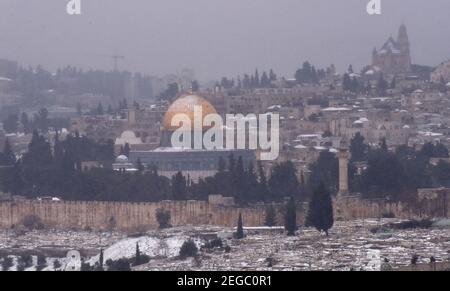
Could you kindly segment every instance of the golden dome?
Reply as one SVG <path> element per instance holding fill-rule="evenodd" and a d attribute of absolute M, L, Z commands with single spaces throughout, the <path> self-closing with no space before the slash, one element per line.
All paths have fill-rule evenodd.
<path fill-rule="evenodd" d="M 217 114 L 217 112 L 210 102 L 209 102 L 202 97 L 194 94 L 187 94 L 183 95 L 170 105 L 168 109 L 163 118 L 163 126 L 165 130 L 173 131 L 179 128 L 179 126 L 172 126 L 171 123 L 172 118 L 177 114 L 185 114 L 190 117 L 191 123 L 191 128 L 194 129 L 194 106 L 202 106 L 202 121 L 208 114 Z M 203 127 L 203 131 L 208 128 Z"/>

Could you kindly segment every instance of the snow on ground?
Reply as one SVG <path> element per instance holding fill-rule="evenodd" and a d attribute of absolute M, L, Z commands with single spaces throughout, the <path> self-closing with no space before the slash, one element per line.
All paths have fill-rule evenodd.
<path fill-rule="evenodd" d="M 150 257 L 157 257 L 170 258 L 178 256 L 181 245 L 191 237 L 184 235 L 178 235 L 176 236 L 162 238 L 155 236 L 144 236 L 137 238 L 126 238 L 112 245 L 104 250 L 104 262 L 110 259 L 114 261 L 123 258 L 131 258 L 135 256 L 136 252 L 136 244 L 138 244 L 141 253 L 149 256 Z M 86 262 L 92 265 L 99 261 L 99 255 L 96 255 Z M 194 240 L 199 248 L 202 245 L 203 241 L 197 238 L 192 240 Z"/>
<path fill-rule="evenodd" d="M 0 231 L 0 257 L 6 255 L 15 256 L 30 252 L 34 255 L 46 254 L 48 267 L 43 270 L 53 270 L 53 261 L 57 258 L 64 267 L 66 252 L 73 249 L 81 251 L 84 258 L 91 264 L 95 264 L 99 258 L 100 249 L 104 249 L 104 261 L 134 257 L 137 242 L 141 252 L 151 257 L 150 263 L 134 268 L 138 270 L 351 270 L 368 270 L 377 269 L 381 260 L 388 258 L 394 267 L 409 265 L 413 255 L 419 255 L 419 263 L 428 263 L 431 256 L 435 257 L 438 262 L 448 262 L 450 255 L 450 228 L 447 221 L 436 224 L 436 228 L 401 230 L 385 229 L 373 234 L 370 229 L 387 223 L 399 221 L 386 219 L 380 221 L 375 219 L 345 222 L 336 222 L 328 237 L 311 228 L 301 228 L 295 237 L 287 237 L 281 229 L 260 227 L 245 229 L 247 236 L 241 240 L 232 239 L 224 235 L 223 243 L 231 248 L 204 249 L 200 251 L 198 259 L 180 260 L 176 258 L 183 242 L 190 238 L 194 240 L 199 248 L 208 240 L 214 239 L 221 234 L 234 232 L 234 228 L 226 228 L 207 226 L 193 226 L 178 227 L 162 230 L 155 230 L 131 237 L 124 233 L 104 233 L 48 230 L 19 233 L 11 231 Z M 27 270 L 34 270 L 33 266 Z"/>

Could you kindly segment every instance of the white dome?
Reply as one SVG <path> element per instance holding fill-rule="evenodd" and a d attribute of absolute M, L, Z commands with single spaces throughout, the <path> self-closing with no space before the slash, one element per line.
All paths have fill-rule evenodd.
<path fill-rule="evenodd" d="M 134 132 L 130 130 L 128 130 L 124 131 L 121 135 L 121 138 L 128 139 L 132 139 L 136 138 L 136 136 Z"/>
<path fill-rule="evenodd" d="M 128 157 L 124 155 L 120 155 L 116 158 L 116 162 L 119 163 L 124 163 L 128 162 Z"/>

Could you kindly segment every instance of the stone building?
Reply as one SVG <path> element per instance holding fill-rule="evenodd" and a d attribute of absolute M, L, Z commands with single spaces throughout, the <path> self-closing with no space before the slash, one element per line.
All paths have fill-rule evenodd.
<path fill-rule="evenodd" d="M 446 83 L 448 83 L 450 87 L 450 60 L 440 64 L 432 73 L 431 76 L 431 81 L 434 83 L 440 83 L 443 81 Z"/>
<path fill-rule="evenodd" d="M 387 74 L 405 74 L 409 72 L 411 68 L 411 64 L 410 45 L 406 27 L 403 23 L 400 27 L 397 39 L 396 40 L 392 37 L 389 38 L 382 47 L 378 51 L 375 47 L 372 54 L 372 65 L 381 69 L 381 71 Z"/>

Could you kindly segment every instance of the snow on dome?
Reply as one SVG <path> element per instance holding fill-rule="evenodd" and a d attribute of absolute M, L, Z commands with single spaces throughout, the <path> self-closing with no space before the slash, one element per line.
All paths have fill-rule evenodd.
<path fill-rule="evenodd" d="M 116 138 L 115 144 L 118 145 L 124 145 L 127 143 L 130 145 L 138 144 L 142 144 L 142 140 L 140 138 L 136 137 L 136 135 L 133 131 L 129 130 L 127 130 L 123 132 L 120 137 Z"/>
<path fill-rule="evenodd" d="M 273 110 L 280 109 L 283 107 L 280 105 L 274 105 L 270 106 L 267 108 L 269 110 Z"/>
<path fill-rule="evenodd" d="M 450 87 L 450 82 L 449 82 L 445 85 L 448 87 Z"/>
<path fill-rule="evenodd" d="M 128 157 L 124 155 L 120 155 L 116 158 L 116 162 L 119 163 L 127 163 L 128 161 Z"/>

